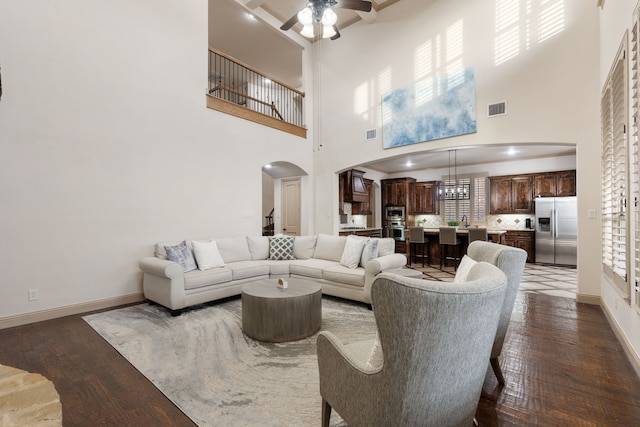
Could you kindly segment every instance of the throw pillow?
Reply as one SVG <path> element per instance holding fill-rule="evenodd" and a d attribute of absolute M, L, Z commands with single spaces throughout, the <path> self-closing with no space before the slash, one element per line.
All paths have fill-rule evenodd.
<path fill-rule="evenodd" d="M 375 239 L 368 239 L 365 244 L 363 249 L 361 258 L 360 262 L 360 266 L 364 267 L 370 261 L 378 256 L 378 252 L 379 240 Z"/>
<path fill-rule="evenodd" d="M 194 270 L 197 268 L 193 255 L 187 245 L 186 241 L 183 240 L 180 244 L 173 246 L 165 246 L 165 250 L 167 254 L 168 259 L 179 264 L 183 269 L 186 272 Z"/>
<path fill-rule="evenodd" d="M 457 269 L 456 274 L 453 281 L 455 283 L 463 282 L 467 281 L 467 276 L 472 268 L 477 262 L 466 255 L 464 255 L 460 262 L 460 263 Z"/>
<path fill-rule="evenodd" d="M 376 333 L 376 337 L 372 348 L 370 354 L 366 363 L 367 367 L 377 369 L 381 368 L 383 365 L 383 353 L 382 348 L 380 342 L 378 333 Z"/>
<path fill-rule="evenodd" d="M 219 251 L 225 263 L 230 263 L 242 261 L 248 261 L 252 260 L 246 236 L 239 236 L 217 239 L 216 242 Z"/>
<path fill-rule="evenodd" d="M 360 263 L 363 250 L 363 248 L 367 240 L 357 236 L 349 235 L 346 240 L 346 243 L 340 260 L 340 264 L 351 269 L 354 269 L 358 267 Z"/>
<path fill-rule="evenodd" d="M 269 260 L 292 260 L 296 258 L 293 256 L 294 236 L 284 236 L 280 237 L 269 237 Z"/>
<path fill-rule="evenodd" d="M 294 247 L 293 254 L 296 259 L 307 259 L 312 258 L 315 249 L 316 243 L 316 236 L 295 236 L 294 241 Z"/>
<path fill-rule="evenodd" d="M 317 237 L 316 244 L 313 255 L 313 259 L 320 259 L 339 262 L 345 246 L 347 238 L 344 236 L 339 236 L 320 234 Z"/>
<path fill-rule="evenodd" d="M 248 236 L 247 239 L 249 251 L 251 256 L 251 260 L 264 260 L 268 259 L 269 255 L 269 238 L 266 236 L 260 236 L 256 237 Z"/>
<path fill-rule="evenodd" d="M 217 245 L 215 241 L 203 242 L 193 241 L 192 244 L 197 265 L 199 270 L 206 270 L 221 267 L 225 265 L 223 260 L 219 252 Z"/>

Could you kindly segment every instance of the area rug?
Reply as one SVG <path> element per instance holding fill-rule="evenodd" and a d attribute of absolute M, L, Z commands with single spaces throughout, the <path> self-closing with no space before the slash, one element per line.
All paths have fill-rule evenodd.
<path fill-rule="evenodd" d="M 42 375 L 25 371 L 0 364 L 0 426 L 9 427 L 28 426 L 51 427 L 62 427 L 62 408 L 59 396 L 53 383 Z"/>
<path fill-rule="evenodd" d="M 265 343 L 254 340 L 241 333 L 241 299 L 236 299 L 193 307 L 177 317 L 171 317 L 165 308 L 153 305 L 142 304 L 83 317 L 85 321 L 105 339 L 199 426 L 319 426 L 321 419 L 321 402 L 316 351 L 316 335 L 302 340 L 286 343 Z M 322 329 L 333 332 L 345 343 L 375 339 L 375 322 L 373 313 L 361 304 L 338 299 L 324 297 L 322 303 Z M 334 410 L 331 419 L 331 426 L 346 426 Z"/>

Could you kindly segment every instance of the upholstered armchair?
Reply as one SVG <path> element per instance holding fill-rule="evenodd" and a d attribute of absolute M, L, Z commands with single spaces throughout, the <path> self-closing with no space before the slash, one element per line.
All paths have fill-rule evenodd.
<path fill-rule="evenodd" d="M 487 263 L 477 263 L 470 269 L 466 281 L 454 284 L 405 277 L 389 273 L 381 273 L 372 284 L 372 303 L 380 340 L 373 345 L 381 350 L 379 363 L 371 354 L 372 343 L 344 345 L 329 331 L 319 333 L 317 344 L 323 426 L 328 426 L 332 408 L 352 427 L 365 426 L 471 426 L 479 400 L 506 288 L 506 277 L 498 268 Z"/>
<path fill-rule="evenodd" d="M 527 255 L 526 251 L 521 249 L 489 242 L 475 241 L 468 245 L 467 255 L 474 260 L 487 262 L 498 267 L 507 277 L 507 288 L 503 305 L 500 313 L 500 317 L 496 334 L 491 354 L 490 362 L 494 372 L 500 384 L 505 384 L 505 380 L 500 366 L 498 357 L 500 356 L 510 320 L 522 275 L 525 267 Z"/>

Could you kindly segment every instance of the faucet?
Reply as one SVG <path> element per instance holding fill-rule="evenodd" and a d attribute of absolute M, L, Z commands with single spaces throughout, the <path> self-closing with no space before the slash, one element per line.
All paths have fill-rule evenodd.
<path fill-rule="evenodd" d="M 468 228 L 469 226 L 468 219 L 466 215 L 463 215 L 461 219 L 461 222 L 464 222 L 465 227 Z"/>

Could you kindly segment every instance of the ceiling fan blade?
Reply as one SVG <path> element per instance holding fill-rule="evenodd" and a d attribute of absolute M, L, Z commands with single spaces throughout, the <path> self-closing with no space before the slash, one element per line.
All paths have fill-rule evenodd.
<path fill-rule="evenodd" d="M 288 30 L 295 25 L 298 21 L 298 18 L 296 13 L 293 17 L 292 17 L 287 21 L 280 27 L 281 30 L 286 31 Z"/>
<path fill-rule="evenodd" d="M 335 40 L 339 38 L 341 36 L 336 25 L 333 25 L 333 29 L 335 30 L 336 34 L 331 37 L 330 36 L 330 40 Z"/>
<path fill-rule="evenodd" d="M 372 4 L 371 1 L 361 0 L 337 0 L 336 7 L 366 12 L 370 12 L 372 8 Z"/>

